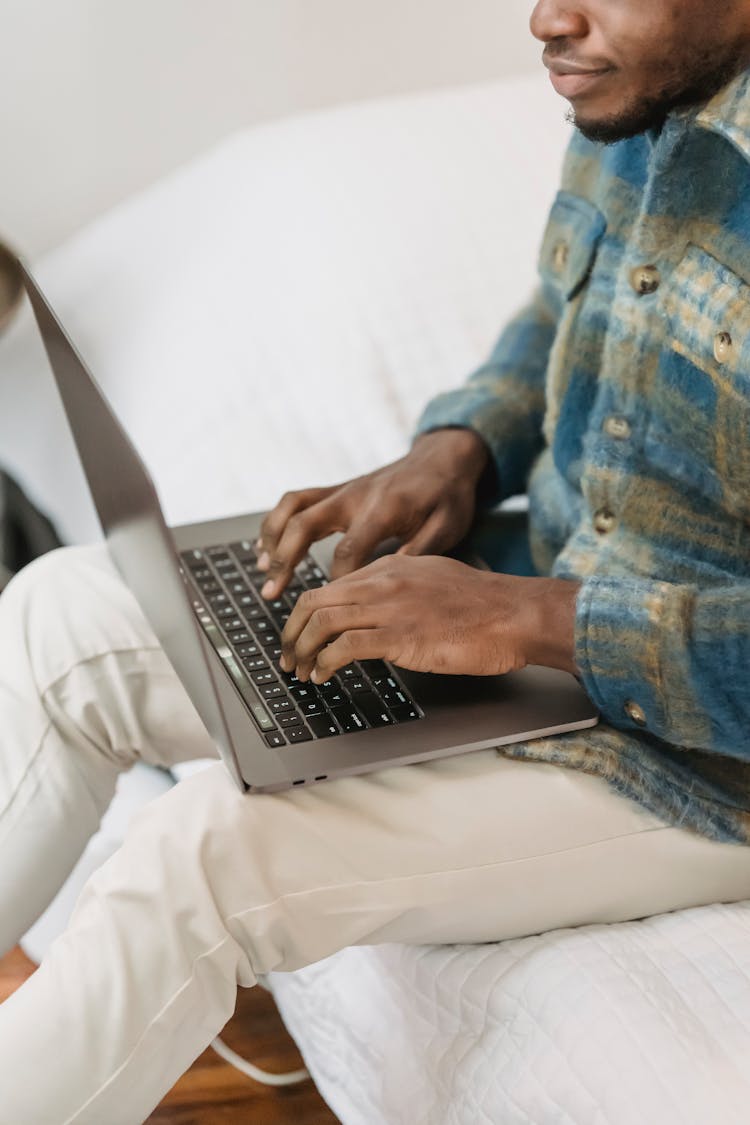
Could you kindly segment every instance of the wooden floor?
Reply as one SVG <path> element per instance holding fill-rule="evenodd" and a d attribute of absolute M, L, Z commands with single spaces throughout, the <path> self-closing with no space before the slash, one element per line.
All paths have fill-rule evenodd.
<path fill-rule="evenodd" d="M 339 1125 L 338 1121 L 322 1100 L 311 1082 L 281 1090 L 262 1086 L 245 1077 L 208 1050 L 195 1063 L 170 1092 L 149 1118 L 150 1125 L 289 1125 Z M 240 990 L 237 1012 L 221 1035 L 228 1045 L 261 1068 L 274 1072 L 293 1070 L 302 1065 L 299 1053 L 284 1027 L 271 996 L 260 988 Z M 0 960 L 0 1003 L 33 972 L 34 966 L 19 949 Z"/>

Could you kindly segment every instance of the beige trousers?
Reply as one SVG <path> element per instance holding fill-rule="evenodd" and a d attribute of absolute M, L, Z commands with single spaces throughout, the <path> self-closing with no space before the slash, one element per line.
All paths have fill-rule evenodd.
<path fill-rule="evenodd" d="M 241 796 L 220 764 L 180 784 L 140 815 L 119 852 L 88 882 L 67 932 L 54 944 L 38 973 L 0 1008 L 0 1122 L 4 1125 L 129 1125 L 140 1122 L 231 1016 L 237 987 L 253 985 L 258 974 L 301 967 L 352 943 L 486 942 L 575 925 L 631 919 L 678 908 L 750 897 L 750 848 L 713 843 L 663 823 L 591 776 L 550 765 L 511 761 L 486 750 L 449 760 L 393 769 L 275 795 Z M 0 949 L 10 947 L 47 904 L 72 867 L 111 799 L 118 773 L 139 759 L 164 766 L 213 753 L 207 735 L 131 596 L 118 579 L 103 547 L 58 551 L 27 568 L 0 597 Z"/>

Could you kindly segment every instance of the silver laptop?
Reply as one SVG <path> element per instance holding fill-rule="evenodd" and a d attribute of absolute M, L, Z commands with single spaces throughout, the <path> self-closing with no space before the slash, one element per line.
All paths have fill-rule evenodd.
<path fill-rule="evenodd" d="M 258 570 L 254 546 L 264 515 L 259 513 L 168 529 L 152 480 L 130 440 L 32 277 L 24 270 L 25 283 L 113 561 L 137 599 L 237 784 L 245 791 L 268 792 L 354 774 L 595 726 L 598 714 L 574 676 L 538 666 L 495 678 L 416 674 L 378 660 L 350 664 L 324 685 L 303 684 L 279 670 L 279 633 L 301 591 L 325 583 L 332 544 L 328 540 L 312 548 L 283 597 L 268 603 L 258 594 L 266 576 Z"/>

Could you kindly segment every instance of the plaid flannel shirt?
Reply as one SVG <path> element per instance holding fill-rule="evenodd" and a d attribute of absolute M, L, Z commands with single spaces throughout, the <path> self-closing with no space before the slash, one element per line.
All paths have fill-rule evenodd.
<path fill-rule="evenodd" d="M 447 426 L 471 427 L 485 440 L 495 464 L 498 500 L 528 490 L 531 550 L 538 573 L 582 580 L 576 615 L 575 652 L 581 680 L 604 720 L 596 729 L 502 748 L 504 755 L 554 763 L 595 773 L 666 820 L 721 841 L 750 843 L 750 69 L 701 108 L 671 114 L 662 129 L 605 148 L 574 134 L 540 252 L 540 286 L 534 300 L 506 329 L 490 357 L 462 389 L 436 397 L 420 420 L 419 432 Z"/>

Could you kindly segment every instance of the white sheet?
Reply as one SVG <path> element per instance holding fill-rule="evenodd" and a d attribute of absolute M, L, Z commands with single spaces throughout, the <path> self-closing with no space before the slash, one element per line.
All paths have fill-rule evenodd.
<path fill-rule="evenodd" d="M 324 1097 L 344 1125 L 740 1125 L 750 1118 L 750 903 L 693 909 L 625 924 L 582 927 L 486 946 L 353 948 L 295 974 L 275 974 L 268 978 L 283 1014 Z"/>
<path fill-rule="evenodd" d="M 536 250 L 567 136 L 560 105 L 541 77 L 388 101 L 317 114 L 248 131 L 99 220 L 38 266 L 41 282 L 150 465 L 172 523 L 267 507 L 287 488 L 328 483 L 383 463 L 404 451 L 417 412 L 437 390 L 460 381 L 484 356 L 510 312 L 526 300 L 534 283 Z M 29 316 L 0 342 L 0 457 L 53 513 L 68 539 L 85 541 L 97 528 Z"/>

